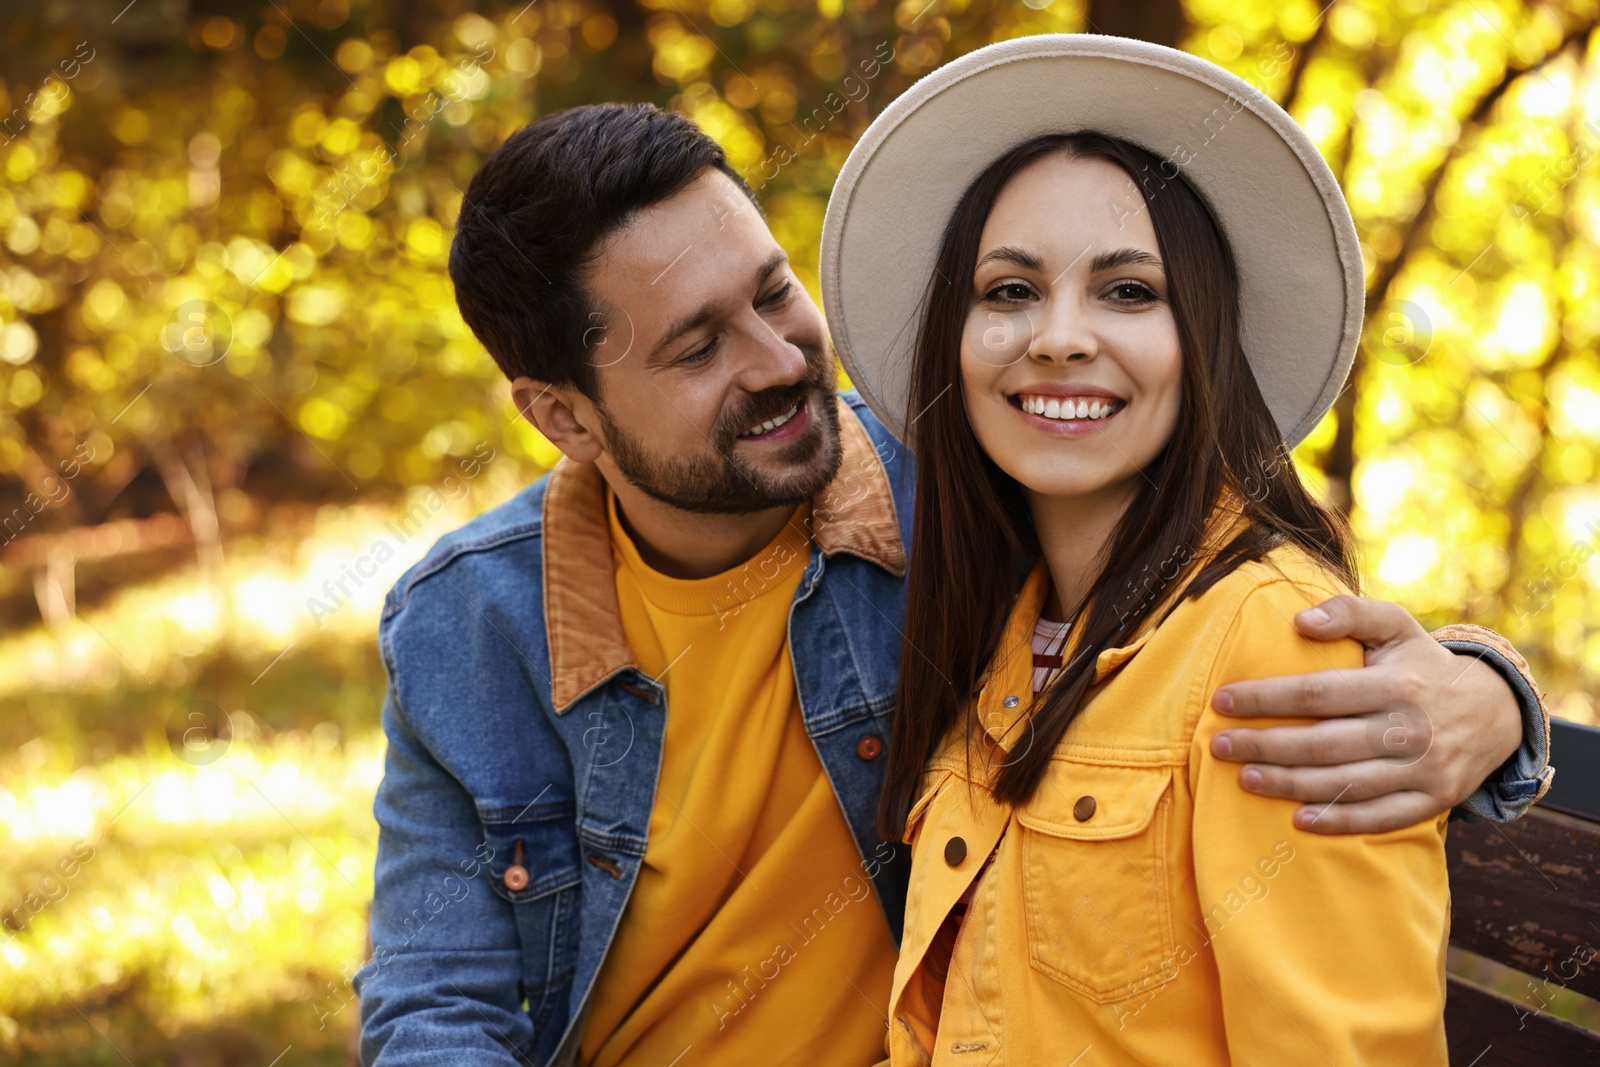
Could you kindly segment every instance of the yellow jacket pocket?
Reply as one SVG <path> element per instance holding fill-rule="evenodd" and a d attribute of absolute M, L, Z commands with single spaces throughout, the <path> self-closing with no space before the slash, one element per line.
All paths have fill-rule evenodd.
<path fill-rule="evenodd" d="M 1055 758 L 1034 797 L 1015 814 L 1022 829 L 1024 904 L 1031 966 L 1096 1002 L 1109 1003 L 1144 993 L 1177 975 L 1168 867 L 1172 772 L 1170 766 L 1091 763 Z"/>

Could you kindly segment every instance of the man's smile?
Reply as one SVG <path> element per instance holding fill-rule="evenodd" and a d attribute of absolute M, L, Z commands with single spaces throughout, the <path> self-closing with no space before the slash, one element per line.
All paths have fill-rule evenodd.
<path fill-rule="evenodd" d="M 801 433 L 811 425 L 812 420 L 806 399 L 802 398 L 794 403 L 788 410 L 772 418 L 762 421 L 739 435 L 738 440 L 749 441 L 777 441 L 790 439 Z"/>

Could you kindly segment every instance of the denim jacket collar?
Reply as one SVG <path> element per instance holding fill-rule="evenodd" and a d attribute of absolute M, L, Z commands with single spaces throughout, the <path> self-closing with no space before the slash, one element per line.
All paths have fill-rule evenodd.
<path fill-rule="evenodd" d="M 563 715 L 579 697 L 619 671 L 635 665 L 623 631 L 615 589 L 603 476 L 593 464 L 579 464 L 563 459 L 550 475 L 543 511 L 543 563 L 544 614 L 550 652 L 553 711 Z M 905 576 L 906 556 L 887 472 L 868 435 L 847 402 L 837 398 L 842 456 L 838 472 L 826 487 L 814 497 L 811 515 L 813 541 L 825 556 L 845 551 L 872 562 L 897 577 Z"/>

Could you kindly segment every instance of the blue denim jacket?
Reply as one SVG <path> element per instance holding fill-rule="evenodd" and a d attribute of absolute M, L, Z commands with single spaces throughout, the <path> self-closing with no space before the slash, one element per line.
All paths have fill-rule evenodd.
<path fill-rule="evenodd" d="M 634 666 L 619 627 L 601 483 L 594 468 L 565 464 L 512 499 L 441 539 L 390 591 L 380 620 L 379 643 L 389 680 L 383 715 L 389 754 L 374 808 L 380 829 L 371 929 L 373 955 L 355 978 L 361 1000 L 363 1061 L 383 1067 L 471 1064 L 544 1065 L 575 1062 L 589 996 L 642 863 L 662 751 L 665 688 Z M 840 399 L 844 457 L 838 477 L 813 503 L 813 547 L 791 607 L 789 635 L 801 711 L 898 944 L 908 879 L 909 850 L 879 839 L 872 825 L 885 761 L 868 737 L 886 741 L 896 684 L 914 474 L 911 456 L 851 392 Z M 1548 778 L 1542 710 L 1531 685 L 1502 653 L 1455 627 L 1452 647 L 1483 654 L 1509 677 L 1529 716 L 1528 742 L 1496 779 L 1464 806 L 1477 815 L 1502 821 L 1520 815 Z M 505 878 L 513 865 L 526 869 L 526 881 Z"/>

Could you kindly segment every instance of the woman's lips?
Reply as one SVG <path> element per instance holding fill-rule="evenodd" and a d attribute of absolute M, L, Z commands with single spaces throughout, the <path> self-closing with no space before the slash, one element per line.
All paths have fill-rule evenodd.
<path fill-rule="evenodd" d="M 1023 392 L 1006 398 L 1010 405 L 1030 427 L 1055 436 L 1078 437 L 1100 432 L 1109 421 L 1117 417 L 1127 407 L 1127 401 L 1098 394 L 1086 395 L 1064 395 Z"/>

